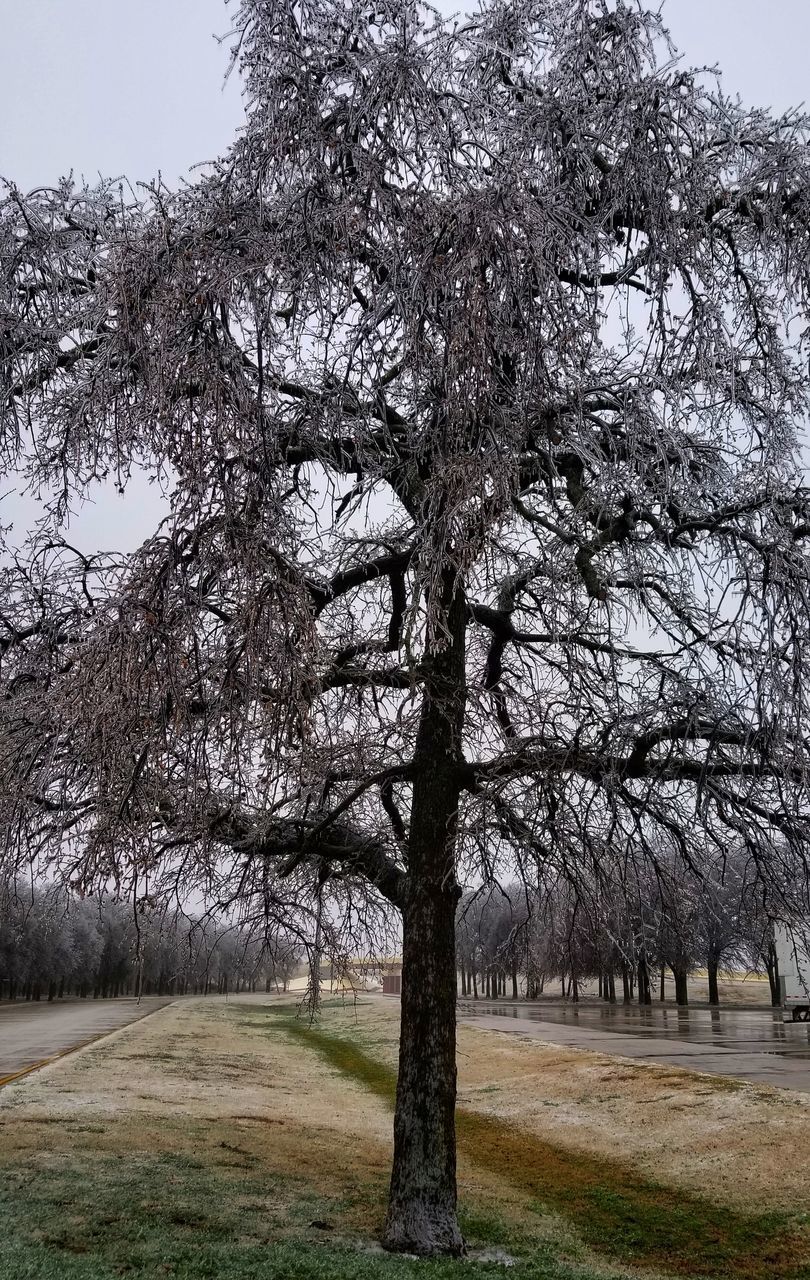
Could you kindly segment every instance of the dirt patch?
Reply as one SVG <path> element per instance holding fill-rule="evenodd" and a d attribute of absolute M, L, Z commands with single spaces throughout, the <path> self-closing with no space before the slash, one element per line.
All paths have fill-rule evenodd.
<path fill-rule="evenodd" d="M 740 1209 L 810 1210 L 810 1109 L 808 1095 L 648 1064 L 634 1064 L 585 1050 L 554 1047 L 464 1027 L 461 1031 L 460 1092 L 469 1105 L 579 1150 L 611 1157 L 617 1153 L 649 1176 L 689 1188 L 699 1185 L 706 1194 Z"/>

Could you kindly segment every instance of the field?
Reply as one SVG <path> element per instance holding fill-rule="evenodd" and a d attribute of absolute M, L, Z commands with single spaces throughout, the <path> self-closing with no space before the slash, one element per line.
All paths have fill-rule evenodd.
<path fill-rule="evenodd" d="M 459 1046 L 459 1185 L 469 1260 L 431 1263 L 385 1256 L 375 1242 L 385 1208 L 396 1051 L 396 1002 L 329 1002 L 317 1029 L 296 1020 L 294 1004 L 257 998 L 180 1002 L 0 1092 L 0 1278 L 8 1280 L 108 1280 L 114 1277 L 197 1280 L 399 1280 L 416 1275 L 438 1280 L 508 1274 L 519 1280 L 597 1280 L 673 1276 L 759 1280 L 810 1277 L 810 1098 L 774 1090 L 463 1027 Z"/>

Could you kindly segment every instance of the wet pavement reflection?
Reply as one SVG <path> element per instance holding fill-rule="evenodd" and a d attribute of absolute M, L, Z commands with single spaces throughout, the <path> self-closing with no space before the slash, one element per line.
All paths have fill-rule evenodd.
<path fill-rule="evenodd" d="M 711 1046 L 718 1049 L 747 1053 L 756 1053 L 810 1060 L 810 1024 L 786 1021 L 782 1010 L 767 1008 L 749 1010 L 623 1005 L 569 1004 L 475 1001 L 465 1000 L 459 1004 L 464 1017 L 505 1017 L 622 1035 Z"/>

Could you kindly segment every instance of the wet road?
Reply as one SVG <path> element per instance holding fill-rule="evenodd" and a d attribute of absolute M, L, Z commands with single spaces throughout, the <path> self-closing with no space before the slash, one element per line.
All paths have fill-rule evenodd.
<path fill-rule="evenodd" d="M 810 1025 L 784 1021 L 781 1010 L 687 1009 L 582 1004 L 578 1007 L 465 1001 L 459 1004 L 459 1017 L 501 1031 L 510 1031 L 560 1044 L 573 1045 L 635 1059 L 672 1064 L 692 1070 L 723 1075 L 810 1092 Z"/>
<path fill-rule="evenodd" d="M 171 1002 L 169 998 L 145 997 L 139 1005 L 135 998 L 122 997 L 108 1000 L 73 1000 L 62 1002 L 17 1002 L 0 1006 L 0 1084 L 9 1076 L 139 1019 Z"/>

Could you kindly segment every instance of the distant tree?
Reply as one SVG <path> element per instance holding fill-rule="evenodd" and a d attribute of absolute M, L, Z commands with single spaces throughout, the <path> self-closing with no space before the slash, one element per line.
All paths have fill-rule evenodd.
<path fill-rule="evenodd" d="M 297 939 L 280 932 L 267 942 L 264 957 L 267 990 L 270 990 L 270 984 L 281 985 L 282 991 L 286 992 L 290 981 L 300 967 L 304 954 L 304 948 Z"/>
<path fill-rule="evenodd" d="M 463 995 L 471 995 L 477 1000 L 479 993 L 478 978 L 481 960 L 481 935 L 480 924 L 483 907 L 482 897 L 479 891 L 470 890 L 462 895 L 458 904 L 456 934 L 456 953 L 461 966 Z"/>
<path fill-rule="evenodd" d="M 701 944 L 698 906 L 703 886 L 698 884 L 688 871 L 673 858 L 660 871 L 652 904 L 656 922 L 651 954 L 656 955 L 661 965 L 669 967 L 673 973 L 676 1004 L 688 1005 L 688 975 L 697 965 Z"/>
<path fill-rule="evenodd" d="M 460 900 L 457 915 L 457 954 L 461 964 L 462 994 L 477 997 L 479 973 L 481 978 L 481 994 L 493 999 L 506 994 L 507 977 L 511 978 L 511 994 L 516 999 L 518 994 L 518 972 L 525 970 L 526 930 L 530 910 L 526 887 L 518 882 L 504 886 L 490 886 L 466 892 Z"/>
<path fill-rule="evenodd" d="M 801 481 L 796 429 L 808 410 L 809 122 L 746 109 L 671 57 L 657 16 L 639 8 L 593 0 L 488 1 L 469 21 L 447 20 L 409 0 L 347 6 L 334 0 L 243 0 L 234 19 L 248 106 L 246 127 L 226 157 L 175 195 L 159 183 L 136 199 L 113 183 L 76 191 L 69 181 L 24 196 L 11 186 L 0 206 L 0 437 L 7 464 L 50 495 L 51 524 L 3 570 L 0 816 L 11 866 L 38 860 L 84 890 L 113 881 L 138 901 L 172 893 L 251 903 L 269 920 L 305 935 L 316 919 L 372 927 L 396 907 L 404 930 L 402 1020 L 387 1247 L 424 1254 L 460 1252 L 455 1175 L 455 921 L 460 879 L 536 878 L 540 866 L 569 881 L 620 876 L 624 857 L 653 865 L 664 843 L 687 865 L 706 842 L 743 841 L 771 898 L 806 887 L 810 500 Z M 78 556 L 57 539 L 66 511 L 102 476 L 123 487 L 139 465 L 171 491 L 169 516 L 139 552 L 122 557 Z M 640 921 L 638 962 L 647 974 L 645 921 Z"/>
<path fill-rule="evenodd" d="M 718 976 L 721 966 L 736 963 L 751 963 L 752 951 L 748 944 L 745 916 L 746 872 L 746 860 L 744 852 L 733 848 L 707 873 L 705 869 L 699 884 L 695 886 L 696 920 L 699 948 L 707 968 L 709 1004 L 716 1005 L 720 1003 Z"/>

